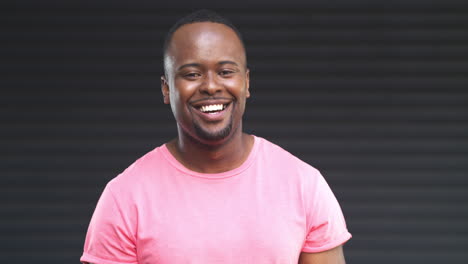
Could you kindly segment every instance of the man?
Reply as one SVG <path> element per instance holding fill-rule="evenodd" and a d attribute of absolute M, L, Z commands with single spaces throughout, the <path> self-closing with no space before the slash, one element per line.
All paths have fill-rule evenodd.
<path fill-rule="evenodd" d="M 249 93 L 249 74 L 244 46 L 240 34 L 232 24 L 213 12 L 202 10 L 183 18 L 169 31 L 164 50 L 165 75 L 161 77 L 164 102 L 170 105 L 177 123 L 178 137 L 145 155 L 107 185 L 99 201 L 88 230 L 82 262 L 99 264 L 216 263 L 253 263 L 257 264 L 286 263 L 345 263 L 341 245 L 350 239 L 340 207 L 327 184 L 318 171 L 277 146 L 263 139 L 242 132 L 242 118 Z"/>

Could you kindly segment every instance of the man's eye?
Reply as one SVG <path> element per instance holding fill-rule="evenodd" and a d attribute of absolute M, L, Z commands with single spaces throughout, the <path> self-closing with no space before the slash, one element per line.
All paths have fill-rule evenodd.
<path fill-rule="evenodd" d="M 229 75 L 234 73 L 234 71 L 230 70 L 224 70 L 220 72 L 220 75 L 224 76 Z"/>
<path fill-rule="evenodd" d="M 184 75 L 185 77 L 190 78 L 195 78 L 200 76 L 200 74 L 198 73 L 188 73 Z"/>

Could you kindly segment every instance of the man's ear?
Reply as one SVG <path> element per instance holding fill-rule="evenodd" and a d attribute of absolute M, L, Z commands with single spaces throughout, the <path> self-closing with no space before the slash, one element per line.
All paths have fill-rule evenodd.
<path fill-rule="evenodd" d="M 165 75 L 162 75 L 161 78 L 161 89 L 163 97 L 163 100 L 165 104 L 170 104 L 169 90 L 169 86 L 166 78 Z"/>
<path fill-rule="evenodd" d="M 248 68 L 246 71 L 246 98 L 249 98 L 250 96 L 250 71 Z"/>

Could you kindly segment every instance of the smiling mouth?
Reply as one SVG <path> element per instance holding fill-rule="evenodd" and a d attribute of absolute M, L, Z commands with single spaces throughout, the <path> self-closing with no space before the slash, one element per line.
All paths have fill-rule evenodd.
<path fill-rule="evenodd" d="M 197 107 L 198 110 L 204 113 L 215 113 L 223 111 L 229 104 L 229 103 L 227 104 L 217 104 L 203 105 L 199 107 Z"/>

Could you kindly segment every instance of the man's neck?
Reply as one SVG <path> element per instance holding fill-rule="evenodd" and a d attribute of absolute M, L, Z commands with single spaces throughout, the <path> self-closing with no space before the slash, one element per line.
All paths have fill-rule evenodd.
<path fill-rule="evenodd" d="M 253 146 L 254 140 L 252 135 L 241 133 L 237 133 L 221 144 L 209 145 L 194 141 L 193 139 L 183 135 L 173 140 L 166 145 L 173 156 L 188 169 L 198 172 L 205 173 L 220 173 L 234 169 L 242 165 L 242 164 L 247 158 Z"/>

